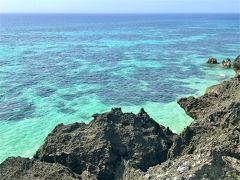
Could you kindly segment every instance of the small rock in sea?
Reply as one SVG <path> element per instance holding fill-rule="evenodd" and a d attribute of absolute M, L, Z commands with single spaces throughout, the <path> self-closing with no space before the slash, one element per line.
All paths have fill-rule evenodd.
<path fill-rule="evenodd" d="M 231 68 L 232 64 L 230 59 L 228 57 L 226 60 L 225 58 L 222 62 L 223 67 L 227 68 Z"/>
<path fill-rule="evenodd" d="M 233 63 L 233 68 L 239 78 L 240 76 L 240 55 L 238 56 L 237 56 Z"/>
<path fill-rule="evenodd" d="M 218 62 L 216 58 L 211 57 L 207 60 L 207 64 L 218 64 Z"/>

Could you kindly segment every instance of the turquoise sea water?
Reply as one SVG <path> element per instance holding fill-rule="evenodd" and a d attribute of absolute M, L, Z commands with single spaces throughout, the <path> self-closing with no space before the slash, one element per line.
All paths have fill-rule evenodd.
<path fill-rule="evenodd" d="M 9 156 L 18 156 L 31 157 L 42 143 L 49 132 L 59 123 L 70 123 L 78 121 L 90 122 L 92 114 L 107 111 L 112 107 L 121 107 L 126 112 L 138 112 L 142 106 L 159 123 L 179 133 L 192 121 L 175 102 L 178 98 L 191 95 L 201 95 L 207 87 L 233 76 L 233 71 L 224 69 L 219 65 L 213 67 L 204 65 L 206 60 L 209 56 L 214 56 L 220 60 L 224 58 L 233 58 L 240 53 L 240 15 L 183 15 L 176 14 L 168 15 L 16 15 L 6 15 L 0 15 L 0 162 Z"/>

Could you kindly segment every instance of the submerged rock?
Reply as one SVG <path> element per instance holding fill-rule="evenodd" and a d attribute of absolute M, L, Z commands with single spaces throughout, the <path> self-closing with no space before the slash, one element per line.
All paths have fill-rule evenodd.
<path fill-rule="evenodd" d="M 58 163 L 68 167 L 74 172 L 81 175 L 84 171 L 88 171 L 92 174 L 96 175 L 98 179 L 111 179 L 115 178 L 117 173 L 122 170 L 124 161 L 128 161 L 131 167 L 145 171 L 150 167 L 166 161 L 168 150 L 172 144 L 172 137 L 175 135 L 169 130 L 161 126 L 152 119 L 149 116 L 142 108 L 138 115 L 131 113 L 123 113 L 120 108 L 114 108 L 111 112 L 94 115 L 94 120 L 88 124 L 81 123 L 77 123 L 69 125 L 58 125 L 47 137 L 43 146 L 36 153 L 35 158 L 50 163 Z"/>
<path fill-rule="evenodd" d="M 231 68 L 232 64 L 230 59 L 224 59 L 222 62 L 223 67 L 227 68 Z"/>
<path fill-rule="evenodd" d="M 218 64 L 218 62 L 216 58 L 211 57 L 207 60 L 207 64 Z"/>

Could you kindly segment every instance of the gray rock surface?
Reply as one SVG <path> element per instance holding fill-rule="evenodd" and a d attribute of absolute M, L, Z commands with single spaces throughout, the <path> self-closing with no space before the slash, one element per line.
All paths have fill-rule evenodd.
<path fill-rule="evenodd" d="M 94 115 L 95 120 L 91 121 L 89 124 L 79 123 L 68 125 L 58 125 L 47 137 L 43 146 L 36 153 L 35 158 L 50 163 L 59 163 L 70 168 L 74 172 L 81 175 L 84 171 L 88 171 L 93 174 L 97 175 L 98 179 L 111 179 L 115 178 L 115 174 L 121 172 L 123 161 L 128 161 L 132 167 L 145 171 L 150 167 L 166 161 L 168 150 L 172 144 L 172 137 L 175 135 L 169 130 L 161 126 L 148 116 L 148 114 L 142 109 L 139 114 L 136 115 L 132 113 L 123 113 L 120 108 L 115 108 L 111 112 L 98 115 Z"/>
<path fill-rule="evenodd" d="M 77 180 L 82 178 L 78 175 L 74 173 L 68 168 L 59 164 L 54 164 L 43 162 L 36 160 L 32 160 L 27 158 L 15 157 L 13 158 L 9 158 L 3 162 L 0 166 L 0 179 L 3 180 L 56 180 Z"/>
<path fill-rule="evenodd" d="M 168 156 L 168 160 L 160 165 L 152 167 L 145 173 L 130 167 L 127 167 L 123 175 L 124 179 L 150 179 L 154 180 L 163 179 L 174 179 L 178 180 L 187 179 L 192 179 L 196 180 L 203 179 L 211 179 L 215 180 L 222 179 L 231 179 L 240 180 L 240 82 L 239 78 L 231 78 L 233 79 L 211 87 L 207 89 L 205 94 L 198 98 L 191 97 L 187 98 L 183 98 L 178 101 L 179 105 L 195 120 L 181 134 L 174 139 L 173 145 L 169 151 Z"/>
<path fill-rule="evenodd" d="M 199 153 L 211 151 L 216 151 L 221 155 L 234 157 L 240 160 L 240 81 L 238 78 L 234 78 L 229 81 L 225 81 L 219 85 L 208 88 L 205 95 L 198 98 L 191 97 L 187 98 L 181 98 L 178 102 L 185 110 L 194 120 L 190 126 L 186 130 L 182 132 L 179 139 L 175 142 L 170 153 L 170 157 L 175 157 L 180 155 L 189 154 L 197 152 Z"/>
<path fill-rule="evenodd" d="M 223 179 L 228 180 L 239 180 L 239 174 L 240 170 L 239 166 L 240 162 L 238 159 L 232 157 L 226 156 L 222 156 L 217 153 L 204 153 L 202 154 L 191 154 L 182 156 L 174 160 L 169 160 L 160 165 L 148 168 L 150 169 L 146 172 L 143 172 L 130 167 L 126 168 L 122 176 L 124 180 L 156 180 L 200 180 L 204 179 L 215 180 L 219 180 Z"/>

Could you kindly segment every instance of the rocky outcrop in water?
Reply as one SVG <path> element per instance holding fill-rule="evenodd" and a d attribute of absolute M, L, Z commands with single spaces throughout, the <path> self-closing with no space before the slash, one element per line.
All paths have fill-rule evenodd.
<path fill-rule="evenodd" d="M 198 98 L 193 97 L 181 98 L 178 102 L 188 115 L 193 118 L 193 122 L 179 135 L 172 133 L 169 129 L 159 125 L 142 109 L 137 115 L 130 113 L 124 113 L 118 108 L 112 109 L 111 112 L 93 115 L 94 119 L 88 124 L 80 123 L 76 123 L 69 125 L 60 124 L 49 134 L 43 145 L 37 152 L 33 159 L 17 158 L 10 158 L 0 165 L 0 179 L 35 179 L 66 179 L 98 179 L 149 180 L 174 179 L 178 180 L 185 179 L 240 179 L 240 79 L 236 77 L 217 85 L 213 86 L 207 89 L 205 94 Z"/>
<path fill-rule="evenodd" d="M 218 62 L 216 58 L 210 57 L 207 61 L 206 63 L 209 64 L 218 64 Z"/>
<path fill-rule="evenodd" d="M 231 68 L 232 64 L 230 59 L 228 57 L 226 60 L 225 58 L 222 62 L 223 67 L 227 68 Z"/>

